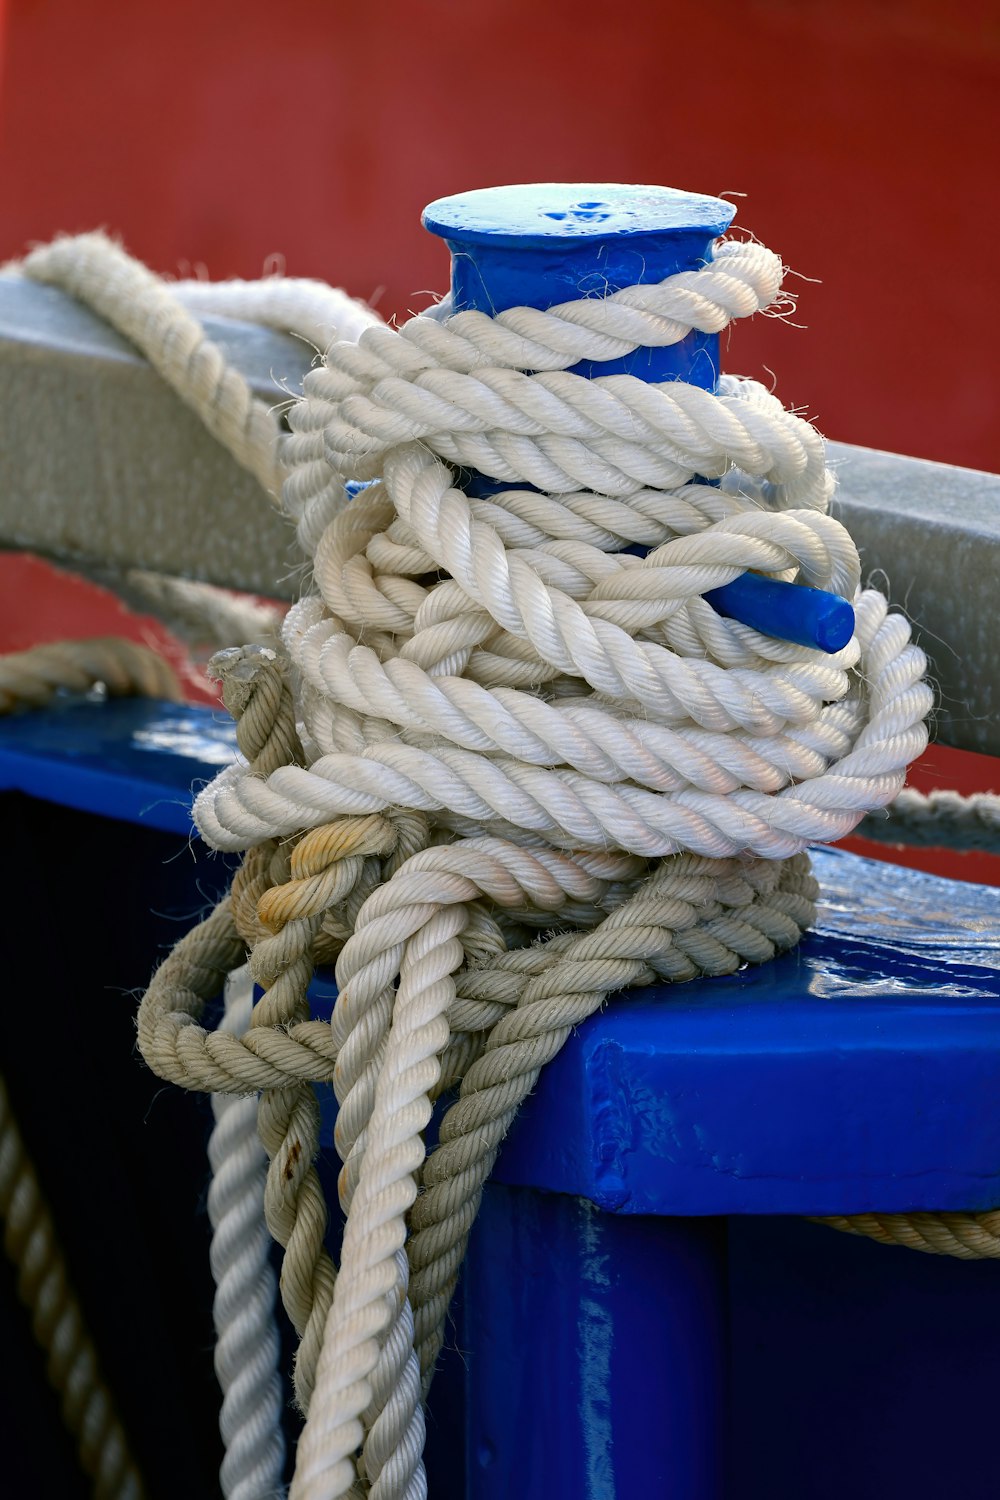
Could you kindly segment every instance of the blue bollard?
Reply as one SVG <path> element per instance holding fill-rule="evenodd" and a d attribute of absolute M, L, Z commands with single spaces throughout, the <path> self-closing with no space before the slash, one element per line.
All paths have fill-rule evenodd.
<path fill-rule="evenodd" d="M 424 209 L 423 225 L 444 239 L 452 254 L 451 296 L 454 311 L 474 310 L 494 314 L 519 305 L 543 309 L 588 295 L 605 295 L 630 285 L 657 282 L 676 272 L 697 269 L 711 259 L 712 241 L 728 227 L 736 209 L 723 200 L 661 187 L 608 184 L 534 184 L 483 189 L 438 200 Z M 832 653 L 847 645 L 854 631 L 853 606 L 839 596 L 746 573 L 703 596 L 717 611 L 772 636 Z M 580 362 L 572 371 L 588 377 L 625 373 L 653 383 L 678 379 L 714 391 L 720 370 L 719 336 L 692 330 L 681 342 L 660 348 L 640 348 L 619 359 Z M 474 477 L 467 487 L 471 494 L 494 493 L 510 486 Z"/>
<path fill-rule="evenodd" d="M 545 309 L 562 302 L 610 293 L 631 285 L 658 282 L 679 271 L 698 269 L 710 259 L 712 243 L 730 224 L 736 209 L 724 200 L 653 186 L 534 184 L 476 190 L 435 201 L 423 211 L 423 226 L 444 239 L 452 255 L 452 302 L 455 313 L 472 309 L 493 315 L 519 305 Z M 620 359 L 577 364 L 573 371 L 589 377 L 625 373 L 649 381 L 681 379 L 712 391 L 719 374 L 719 336 L 692 331 L 683 341 L 661 348 L 636 350 Z"/>
<path fill-rule="evenodd" d="M 618 1216 L 603 1214 L 585 1199 L 489 1184 L 469 1247 L 458 1320 L 467 1367 L 465 1401 L 465 1500 L 609 1500 L 616 1495 L 646 1493 L 664 1500 L 720 1500 L 724 1492 L 727 1405 L 725 1224 L 720 1218 Z M 662 188 L 551 184 L 489 189 L 437 201 L 424 210 L 423 224 L 446 240 L 452 253 L 453 308 L 497 312 L 519 304 L 544 308 L 591 293 L 604 293 L 702 265 L 735 211 L 728 202 Z M 575 367 L 585 377 L 626 372 L 651 381 L 683 379 L 712 391 L 719 371 L 719 336 L 693 331 L 677 344 Z M 473 475 L 469 493 L 494 493 L 510 487 Z"/>

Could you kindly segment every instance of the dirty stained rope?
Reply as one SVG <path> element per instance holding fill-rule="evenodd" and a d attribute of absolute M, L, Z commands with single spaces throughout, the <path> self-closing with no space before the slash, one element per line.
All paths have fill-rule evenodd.
<path fill-rule="evenodd" d="M 16 1120 L 5 1081 L 0 1076 L 0 1218 L 3 1222 L 4 1249 L 16 1270 L 19 1296 L 31 1313 L 33 1334 L 47 1357 L 47 1376 L 61 1403 L 63 1420 L 76 1442 L 80 1466 L 92 1481 L 95 1500 L 143 1500 L 144 1490 L 115 1405 L 101 1373 L 96 1347 L 87 1327 L 39 1180 Z"/>

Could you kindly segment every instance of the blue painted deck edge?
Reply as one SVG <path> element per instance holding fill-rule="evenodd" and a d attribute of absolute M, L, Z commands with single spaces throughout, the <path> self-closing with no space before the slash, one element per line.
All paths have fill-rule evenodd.
<path fill-rule="evenodd" d="M 54 803 L 164 831 L 188 835 L 194 833 L 191 812 L 193 793 L 236 757 L 235 726 L 225 711 L 147 699 L 117 700 L 109 703 L 69 698 L 45 710 L 13 715 L 0 720 L 0 791 L 17 791 Z"/>
<path fill-rule="evenodd" d="M 1000 1207 L 1000 896 L 999 892 L 821 848 L 812 857 L 823 895 L 817 925 L 794 953 L 729 977 L 633 991 L 615 997 L 575 1033 L 545 1072 L 505 1142 L 495 1175 L 501 1181 L 586 1197 L 606 1210 L 629 1214 L 809 1214 Z M 0 787 L 186 836 L 192 790 L 234 759 L 234 728 L 217 710 L 144 701 L 70 704 L 0 722 Z M 328 977 L 319 977 L 316 998 L 328 991 Z"/>

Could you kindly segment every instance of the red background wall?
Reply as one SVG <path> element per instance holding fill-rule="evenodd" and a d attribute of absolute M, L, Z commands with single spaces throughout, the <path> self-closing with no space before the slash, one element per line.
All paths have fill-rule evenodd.
<path fill-rule="evenodd" d="M 402 317 L 447 281 L 445 249 L 418 226 L 421 206 L 436 196 L 474 186 L 536 180 L 659 182 L 739 198 L 738 222 L 779 252 L 798 276 L 799 328 L 763 318 L 733 334 L 728 368 L 776 379 L 776 392 L 835 438 L 978 468 L 1000 469 L 997 356 L 1000 315 L 991 245 L 999 220 L 996 199 L 1000 9 L 992 0 L 710 0 L 682 6 L 645 0 L 617 8 L 596 0 L 374 0 L 365 6 L 306 0 L 281 8 L 269 0 L 172 0 L 171 5 L 92 0 L 0 0 L 0 258 L 15 257 L 32 241 L 103 224 L 160 272 L 256 276 L 279 263 L 291 275 L 320 275 Z M 932 752 L 924 771 L 982 783 L 986 770 Z"/>
<path fill-rule="evenodd" d="M 330 0 L 169 0 L 6 0 L 5 59 L 0 77 L 0 256 L 16 256 L 29 241 L 101 224 L 121 233 L 131 251 L 163 272 L 204 265 L 211 276 L 255 276 L 279 256 L 290 274 L 322 276 L 401 315 L 447 279 L 444 249 L 418 226 L 421 206 L 440 194 L 509 180 L 651 181 L 716 193 L 743 192 L 738 219 L 801 273 L 801 331 L 763 320 L 734 337 L 730 365 L 752 374 L 769 365 L 785 402 L 805 407 L 830 437 L 976 467 L 1000 468 L 996 360 L 1000 315 L 988 238 L 999 222 L 995 187 L 1000 10 L 993 0 L 713 0 L 609 6 L 606 0 L 381 0 L 349 5 Z"/>

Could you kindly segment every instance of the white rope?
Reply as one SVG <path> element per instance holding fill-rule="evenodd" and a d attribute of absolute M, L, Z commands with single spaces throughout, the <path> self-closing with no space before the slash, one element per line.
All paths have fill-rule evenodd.
<path fill-rule="evenodd" d="M 270 278 L 258 284 L 224 281 L 205 290 L 203 283 L 183 282 L 170 286 L 129 256 L 103 233 L 63 237 L 33 251 L 13 269 L 35 281 L 59 286 L 86 304 L 131 341 L 184 401 L 196 411 L 209 430 L 243 467 L 252 472 L 277 506 L 285 473 L 283 450 L 285 438 L 277 405 L 255 397 L 245 379 L 230 365 L 223 350 L 207 337 L 195 313 L 213 312 L 260 322 L 296 333 L 322 349 L 334 336 L 355 337 L 363 328 L 379 321 L 374 313 L 339 290 L 308 282 Z"/>
<path fill-rule="evenodd" d="M 249 643 L 278 640 L 284 607 L 259 602 L 252 597 L 205 583 L 135 568 L 116 568 L 103 564 L 99 566 L 78 566 L 77 571 L 103 587 L 110 589 L 133 610 L 153 615 L 193 651 L 207 647 L 217 650 Z"/>
<path fill-rule="evenodd" d="M 513 371 L 559 372 L 580 361 L 617 358 L 640 346 L 668 346 L 681 340 L 692 327 L 714 332 L 723 329 L 733 317 L 748 316 L 776 302 L 782 274 L 780 259 L 762 247 L 732 242 L 717 246 L 714 262 L 699 271 L 680 273 L 657 285 L 625 288 L 607 298 L 568 302 L 544 312 L 529 308 L 512 308 L 493 318 L 473 310 L 448 316 L 439 306 L 398 329 L 374 328 L 363 333 L 357 344 L 341 343 L 328 349 L 323 365 L 311 372 L 306 382 L 308 400 L 295 409 L 286 457 L 291 471 L 283 493 L 287 510 L 299 519 L 299 541 L 311 557 L 327 523 L 343 504 L 342 482 L 326 461 L 326 429 L 352 409 L 340 405 L 356 396 L 363 402 L 381 394 L 380 381 L 411 382 L 434 372 L 462 374 Z M 378 471 L 371 440 L 361 438 L 366 460 L 344 466 L 343 477 L 365 477 Z M 493 473 L 487 453 L 472 461 L 485 473 Z M 603 470 L 585 488 L 604 493 Z M 587 458 L 577 441 L 572 454 L 579 463 Z M 627 493 L 640 487 L 621 479 L 617 487 Z M 581 486 L 562 482 L 553 487 L 570 493 Z M 504 463 L 502 478 L 516 471 Z"/>
<path fill-rule="evenodd" d="M 539 758 L 537 729 L 553 725 L 549 743 L 557 743 L 562 720 L 577 714 L 597 730 L 607 717 L 604 699 L 526 705 L 514 689 L 494 694 L 514 733 L 524 731 L 515 758 L 454 747 L 466 726 L 452 708 L 484 704 L 477 684 L 458 688 L 459 678 L 430 678 L 408 662 L 391 674 L 364 645 L 339 655 L 324 648 L 312 673 L 305 640 L 300 648 L 293 629 L 305 612 L 298 610 L 285 639 L 313 687 L 321 682 L 330 700 L 341 662 L 354 676 L 354 687 L 340 698 L 336 727 L 316 715 L 311 725 L 319 749 L 331 734 L 349 735 L 352 712 L 364 748 L 360 755 L 331 748 L 308 768 L 282 767 L 264 781 L 237 769 L 224 773 L 196 799 L 196 817 L 203 835 L 218 848 L 236 849 L 349 813 L 370 813 L 399 805 L 537 833 L 563 846 L 599 849 L 611 845 L 652 857 L 687 849 L 721 858 L 744 850 L 769 857 L 786 857 L 819 840 L 832 841 L 850 832 L 865 812 L 891 803 L 902 784 L 907 765 L 927 744 L 923 721 L 931 705 L 922 652 L 910 644 L 908 627 L 873 590 L 857 597 L 858 634 L 835 666 L 804 660 L 796 673 L 759 672 L 728 686 L 741 673 L 710 669 L 705 693 L 697 670 L 660 648 L 663 665 L 682 671 L 654 678 L 645 707 L 652 714 L 658 697 L 672 723 L 652 726 L 628 711 L 628 689 L 645 687 L 637 671 L 620 694 L 622 728 L 638 751 L 647 741 L 669 753 L 673 726 L 687 733 L 676 749 L 709 747 L 683 716 L 685 703 L 715 730 L 728 730 L 735 756 L 742 744 L 758 755 L 780 790 L 763 792 L 745 785 L 722 792 L 694 788 L 652 791 L 621 775 L 618 785 L 570 770 L 530 764 Z M 415 710 L 402 706 L 395 719 L 363 720 L 356 704 L 385 681 L 416 704 L 437 744 L 408 745 L 400 734 Z M 820 746 L 829 730 L 847 732 L 852 747 L 831 765 L 819 749 L 816 775 L 789 786 L 785 743 L 809 745 L 814 725 Z M 373 693 L 368 701 L 388 710 L 389 692 Z M 840 714 L 829 714 L 825 698 L 841 697 Z M 561 642 L 553 635 L 548 660 L 559 657 Z M 850 679 L 843 668 L 857 663 L 861 670 Z M 748 720 L 751 733 L 745 738 L 736 726 Z M 611 665 L 629 665 L 623 650 Z"/>
<path fill-rule="evenodd" d="M 331 346 L 292 413 L 286 503 L 313 564 L 314 591 L 286 616 L 283 640 L 297 672 L 306 766 L 282 766 L 265 778 L 233 766 L 197 798 L 196 821 L 210 844 L 232 851 L 352 814 L 421 810 L 446 846 L 414 857 L 362 906 L 338 965 L 337 1143 L 345 1162 L 340 1194 L 348 1215 L 343 1254 L 292 1489 L 293 1500 L 327 1500 L 367 1492 L 378 1500 L 416 1500 L 424 1494 L 420 1397 L 431 1375 L 450 1284 L 469 1227 L 465 1208 L 439 1241 L 411 1307 L 406 1217 L 416 1204 L 432 1097 L 463 1046 L 454 974 L 468 958 L 470 912 L 479 898 L 522 913 L 562 910 L 585 926 L 636 886 L 634 860 L 678 853 L 779 860 L 849 832 L 866 813 L 891 803 L 926 739 L 925 659 L 879 593 L 858 589 L 858 556 L 845 530 L 825 515 L 833 485 L 818 435 L 753 382 L 724 381 L 717 396 L 675 381 L 654 387 L 621 375 L 588 381 L 566 370 L 580 359 L 608 359 L 761 309 L 778 296 L 780 265 L 765 250 L 723 244 L 713 265 L 663 283 L 551 310 L 427 317 Z M 746 570 L 839 591 L 856 602 L 856 635 L 835 657 L 773 640 L 715 613 L 700 596 Z M 457 488 L 448 463 L 468 465 L 520 487 L 477 501 Z M 794 941 L 779 923 L 767 938 L 721 915 L 718 939 L 752 944 Z M 607 958 L 613 918 L 594 933 L 620 984 L 637 972 Z M 692 936 L 694 962 L 711 967 L 710 937 Z M 344 478 L 376 481 L 346 507 Z M 617 550 L 634 542 L 652 549 L 642 558 Z"/>
<path fill-rule="evenodd" d="M 286 466 L 283 502 L 312 566 L 313 591 L 287 614 L 283 627 L 300 721 L 294 757 L 265 776 L 240 763 L 224 772 L 196 799 L 196 822 L 210 844 L 235 851 L 359 814 L 383 813 L 376 847 L 406 821 L 408 846 L 381 866 L 347 858 L 280 889 L 308 906 L 313 937 L 324 921 L 317 880 L 349 894 L 332 1029 L 346 1233 L 291 1493 L 293 1500 L 422 1500 L 423 1405 L 481 1186 L 516 1108 L 575 1024 L 621 986 L 762 962 L 797 941 L 812 901 L 801 850 L 840 837 L 898 796 L 908 764 L 926 745 L 925 659 L 879 593 L 859 589 L 859 558 L 847 533 L 826 515 L 833 484 L 819 435 L 754 382 L 725 378 L 714 395 L 688 384 L 569 374 L 579 360 L 609 360 L 777 305 L 781 263 L 761 246 L 724 242 L 704 269 L 549 309 L 451 315 L 447 304 L 394 330 L 305 289 L 292 309 L 287 285 L 165 288 L 97 236 L 34 252 L 25 273 L 69 286 L 136 342 L 235 455 L 273 492 Z M 331 323 L 359 338 L 330 344 L 289 415 L 288 439 L 184 308 L 248 315 L 289 326 L 322 348 Z M 701 596 L 747 571 L 842 592 L 855 601 L 855 637 L 835 656 L 775 640 L 715 613 Z M 233 1475 L 257 1438 L 230 1350 L 249 1329 L 250 1305 L 234 1299 L 221 1319 Z M 426 1164 L 423 1132 L 440 1088 L 462 1078 L 462 1097 L 442 1125 L 442 1146 Z M 469 466 L 515 487 L 480 500 L 458 489 L 450 464 Z M 266 939 L 305 983 L 308 957 L 285 940 L 295 922 Z M 259 1198 L 252 1217 L 234 1221 L 233 1257 L 258 1244 Z M 530 945 L 529 933 L 558 919 L 568 930 Z M 349 506 L 345 480 L 374 481 Z"/>
<path fill-rule="evenodd" d="M 270 1263 L 271 1239 L 264 1220 L 264 1196 L 268 1159 L 257 1133 L 257 1097 L 211 1096 L 215 1123 L 208 1147 L 212 1176 L 207 1208 L 212 1226 L 211 1265 L 216 1287 L 213 1312 L 216 1332 L 215 1369 L 223 1395 L 219 1424 L 226 1452 L 219 1477 L 224 1500 L 273 1500 L 283 1494 L 284 1441 L 281 1424 L 282 1404 L 278 1333 L 274 1314 L 276 1282 Z M 221 1030 L 237 1037 L 249 1027 L 253 1001 L 253 982 L 247 965 L 228 977 Z"/>
<path fill-rule="evenodd" d="M 292 334 L 310 344 L 321 354 L 335 340 L 357 340 L 366 328 L 381 326 L 382 320 L 374 310 L 341 290 L 315 280 L 276 276 L 253 281 L 235 280 L 224 281 L 183 280 L 170 284 L 175 297 L 187 309 L 200 318 L 210 314 L 270 327 L 282 333 Z"/>

